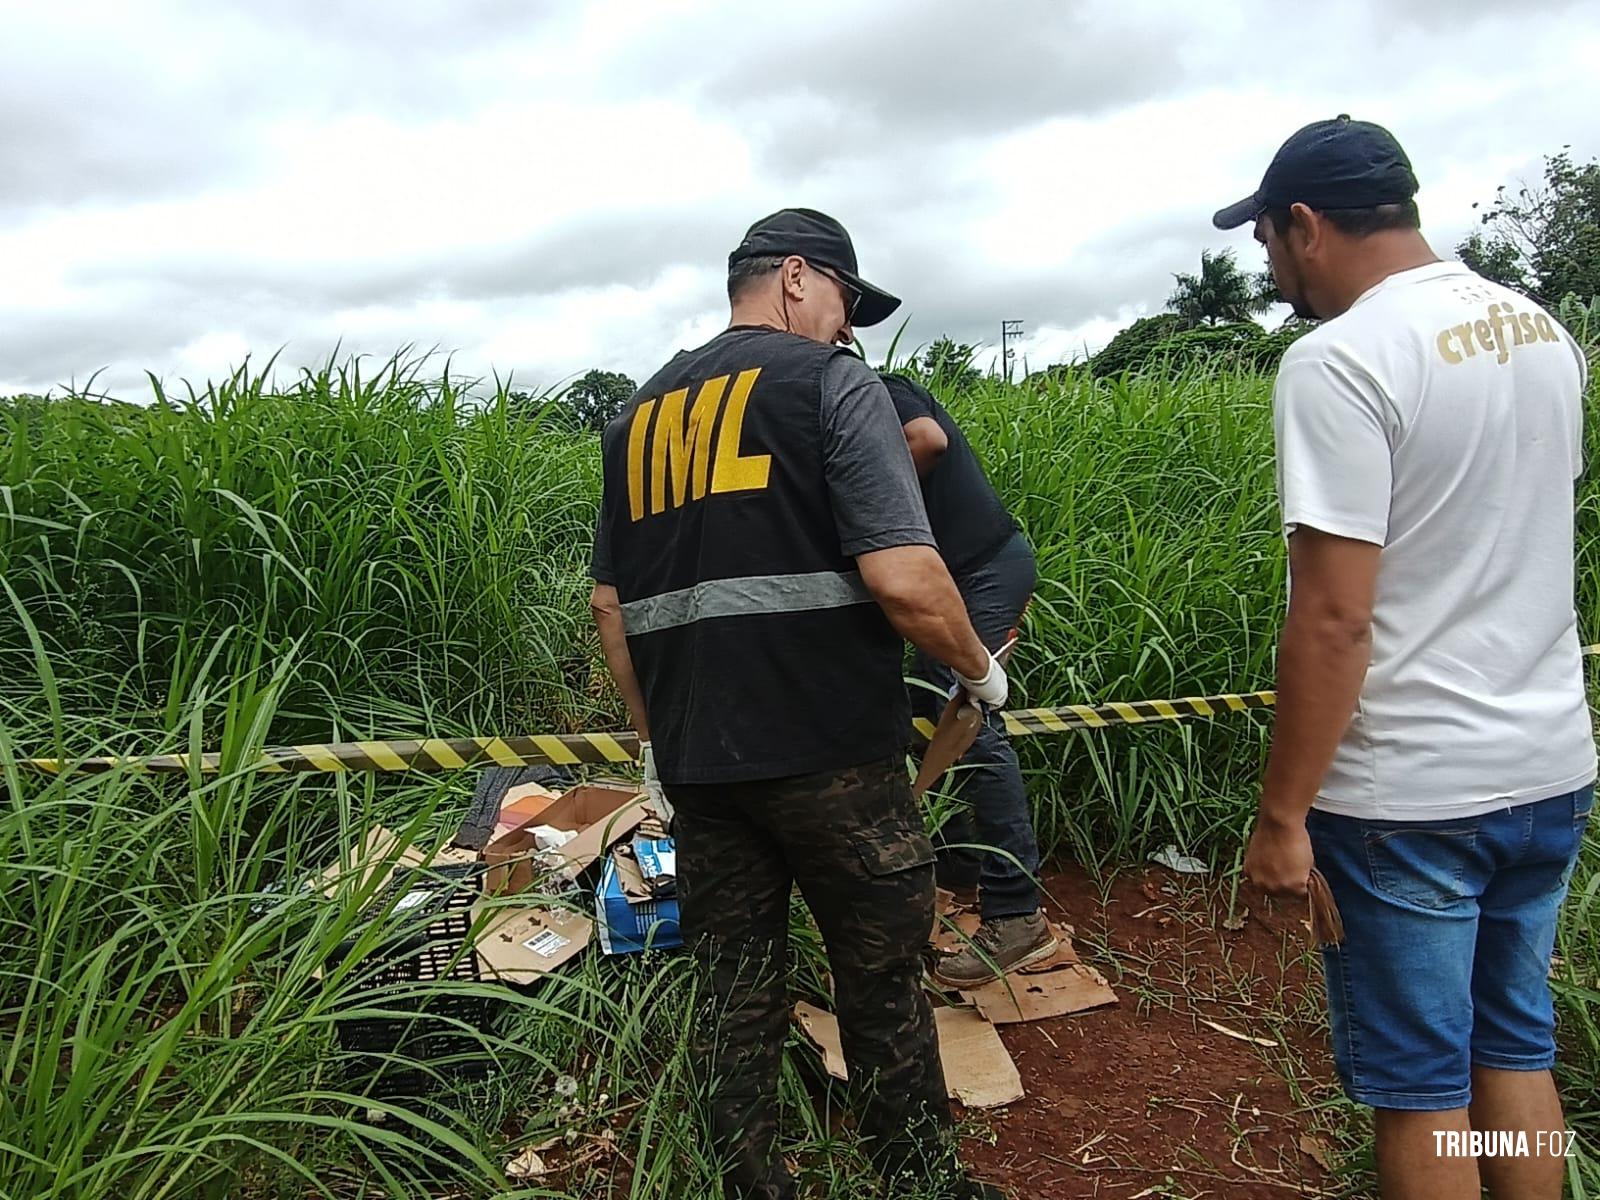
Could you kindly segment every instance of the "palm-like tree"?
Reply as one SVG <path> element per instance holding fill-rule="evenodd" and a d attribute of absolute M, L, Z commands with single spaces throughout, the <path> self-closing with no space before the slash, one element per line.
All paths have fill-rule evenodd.
<path fill-rule="evenodd" d="M 1176 286 L 1166 306 L 1191 325 L 1211 325 L 1248 320 L 1270 307 L 1277 298 L 1276 288 L 1270 284 L 1270 271 L 1253 276 L 1239 268 L 1230 249 L 1214 252 L 1203 249 L 1199 274 L 1175 273 Z"/>

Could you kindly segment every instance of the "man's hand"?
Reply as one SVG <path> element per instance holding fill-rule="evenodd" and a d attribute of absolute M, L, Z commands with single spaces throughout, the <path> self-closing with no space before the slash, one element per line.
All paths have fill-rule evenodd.
<path fill-rule="evenodd" d="M 971 698 L 991 710 L 997 710 L 1003 707 L 1009 695 L 1009 683 L 1004 667 L 997 657 L 990 653 L 987 673 L 980 679 L 973 680 L 958 674 L 958 680 Z"/>
<path fill-rule="evenodd" d="M 652 807 L 663 822 L 670 825 L 674 815 L 674 811 L 666 796 L 657 771 L 652 743 L 646 740 L 640 742 L 640 746 L 643 771 L 643 786 Z"/>
<path fill-rule="evenodd" d="M 1314 861 L 1311 842 L 1303 820 L 1297 823 L 1280 821 L 1263 811 L 1258 817 L 1242 863 L 1245 875 L 1269 894 L 1279 896 L 1304 896 Z"/>

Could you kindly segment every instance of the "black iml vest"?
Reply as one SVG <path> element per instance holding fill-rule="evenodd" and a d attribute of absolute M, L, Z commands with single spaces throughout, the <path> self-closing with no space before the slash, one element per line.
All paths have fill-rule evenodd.
<path fill-rule="evenodd" d="M 857 765 L 901 751 L 909 739 L 909 707 L 901 673 L 902 642 L 863 585 L 854 561 L 841 553 L 824 474 L 820 380 L 837 348 L 769 329 L 734 328 L 694 351 L 682 352 L 652 378 L 605 431 L 603 516 L 632 659 L 644 693 L 659 774 L 669 785 L 767 779 Z"/>

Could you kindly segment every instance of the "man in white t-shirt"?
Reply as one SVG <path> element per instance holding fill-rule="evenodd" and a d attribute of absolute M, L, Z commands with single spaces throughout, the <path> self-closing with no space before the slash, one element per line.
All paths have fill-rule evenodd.
<path fill-rule="evenodd" d="M 1574 480 L 1579 475 L 1585 359 L 1569 335 L 1533 302 L 1434 255 L 1419 231 L 1413 170 L 1398 142 L 1383 128 L 1343 117 L 1302 128 L 1280 148 L 1255 195 L 1215 215 L 1219 229 L 1253 222 L 1280 289 L 1297 313 L 1325 321 L 1284 355 L 1274 396 L 1279 492 L 1290 563 L 1290 599 L 1279 651 L 1277 725 L 1244 870 L 1272 894 L 1304 895 L 1313 863 L 1327 879 L 1345 922 L 1344 944 L 1324 949 L 1334 1057 L 1347 1093 L 1376 1110 L 1378 1176 L 1385 1200 L 1479 1198 L 1481 1183 L 1499 1200 L 1558 1200 L 1562 1185 L 1562 1112 L 1552 1078 L 1554 1017 L 1547 980 L 1557 918 L 1592 803 L 1597 760 L 1583 686 L 1574 599 Z M 1470 1157 L 1469 1129 L 1495 1133 L 1525 1155 Z"/>

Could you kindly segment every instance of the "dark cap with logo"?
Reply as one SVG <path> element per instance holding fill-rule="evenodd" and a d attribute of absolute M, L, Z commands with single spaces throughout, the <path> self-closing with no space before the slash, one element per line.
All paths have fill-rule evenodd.
<path fill-rule="evenodd" d="M 1297 131 L 1280 147 L 1267 169 L 1259 189 L 1254 194 L 1217 212 L 1212 219 L 1218 229 L 1232 229 L 1255 220 L 1267 209 L 1285 209 L 1298 202 L 1316 210 L 1370 208 L 1412 200 L 1419 187 L 1409 159 L 1393 135 L 1381 126 L 1341 115 L 1335 119 L 1316 122 Z"/>
<path fill-rule="evenodd" d="M 740 243 L 729 255 L 729 267 L 746 258 L 801 256 L 813 265 L 830 269 L 861 295 L 850 324 L 857 327 L 871 326 L 884 320 L 900 306 L 900 299 L 860 279 L 856 255 L 849 235 L 838 221 L 818 211 L 804 208 L 783 209 L 762 219 L 751 226 Z"/>

